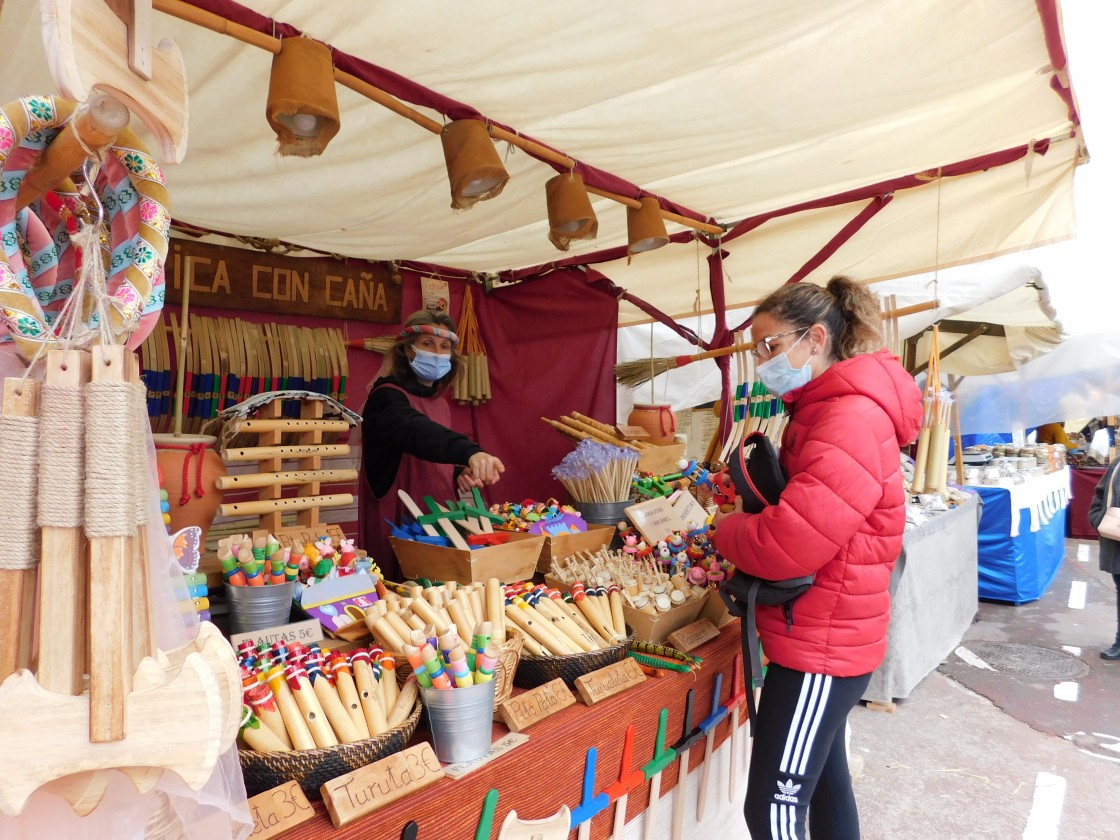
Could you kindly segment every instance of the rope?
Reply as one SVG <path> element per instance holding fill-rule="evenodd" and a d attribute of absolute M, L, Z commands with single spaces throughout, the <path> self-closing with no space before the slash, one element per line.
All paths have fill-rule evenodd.
<path fill-rule="evenodd" d="M 85 425 L 81 390 L 75 387 L 44 385 L 41 389 L 39 445 L 40 461 L 38 480 L 38 520 L 40 526 L 61 527 L 80 527 L 83 523 Z"/>
<path fill-rule="evenodd" d="M 182 494 L 178 503 L 183 507 L 190 502 L 190 493 L 188 488 L 189 472 L 189 467 L 193 456 L 197 456 L 195 479 L 195 488 L 194 495 L 201 500 L 205 495 L 205 490 L 202 479 L 204 454 L 208 446 L 202 442 L 179 446 L 160 444 L 159 449 L 168 450 L 187 451 L 183 461 L 182 486 Z"/>
<path fill-rule="evenodd" d="M 39 544 L 35 517 L 36 499 L 36 454 L 38 450 L 38 417 L 0 416 L 0 523 L 0 570 L 22 570 L 34 568 L 38 564 Z"/>
<path fill-rule="evenodd" d="M 131 384 L 124 382 L 95 382 L 85 386 L 87 429 L 85 460 L 86 472 L 85 529 L 89 538 L 131 536 L 136 529 L 130 481 L 120 474 L 131 467 L 130 455 L 133 439 L 130 406 Z"/>

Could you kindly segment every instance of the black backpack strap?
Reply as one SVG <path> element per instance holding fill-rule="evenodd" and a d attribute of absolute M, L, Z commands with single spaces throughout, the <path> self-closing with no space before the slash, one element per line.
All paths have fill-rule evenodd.
<path fill-rule="evenodd" d="M 764 680 L 756 622 L 756 609 L 757 593 L 762 583 L 761 579 L 755 578 L 750 583 L 746 594 L 745 605 L 741 599 L 736 599 L 726 587 L 721 587 L 720 594 L 732 615 L 740 617 L 741 636 L 744 661 L 749 663 L 749 678 L 746 683 L 749 735 L 753 737 L 757 711 L 755 701 L 755 688 L 763 686 Z"/>

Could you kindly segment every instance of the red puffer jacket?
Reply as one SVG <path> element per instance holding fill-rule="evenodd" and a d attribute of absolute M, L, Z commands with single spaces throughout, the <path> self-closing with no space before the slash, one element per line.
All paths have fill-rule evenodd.
<path fill-rule="evenodd" d="M 764 651 L 772 661 L 800 671 L 842 677 L 868 674 L 880 665 L 885 655 L 890 603 L 888 587 L 893 566 L 901 548 L 906 513 L 898 450 L 915 439 L 922 419 L 921 394 L 912 378 L 885 349 L 832 364 L 823 374 L 784 398 L 794 413 L 783 438 L 781 457 L 790 479 L 778 503 L 757 514 L 731 515 L 718 524 L 716 546 L 737 568 L 766 579 L 779 580 L 815 573 L 814 585 L 793 604 L 793 624 L 788 626 L 780 606 L 758 606 L 757 624 Z"/>

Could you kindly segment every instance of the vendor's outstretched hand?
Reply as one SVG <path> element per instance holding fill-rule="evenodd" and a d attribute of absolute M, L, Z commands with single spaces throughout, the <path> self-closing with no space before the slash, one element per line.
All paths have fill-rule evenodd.
<path fill-rule="evenodd" d="M 505 469 L 503 463 L 497 458 L 485 452 L 478 452 L 469 459 L 467 467 L 460 475 L 460 482 L 464 475 L 470 475 L 471 480 L 478 483 L 469 486 L 490 485 L 498 482 L 501 474 Z"/>

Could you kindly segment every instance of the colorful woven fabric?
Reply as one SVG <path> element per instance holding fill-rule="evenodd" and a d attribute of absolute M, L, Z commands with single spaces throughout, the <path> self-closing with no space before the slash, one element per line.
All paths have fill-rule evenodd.
<path fill-rule="evenodd" d="M 29 96 L 0 108 L 0 348 L 12 341 L 22 358 L 29 360 L 58 343 L 56 321 L 73 292 L 82 254 L 70 241 L 82 219 L 96 220 L 96 207 L 88 207 L 71 181 L 65 181 L 17 213 L 16 199 L 24 177 L 77 110 L 75 104 L 55 97 Z M 132 132 L 125 129 L 103 159 L 94 186 L 104 208 L 100 255 L 105 264 L 111 333 L 117 341 L 136 348 L 151 330 L 164 302 L 164 259 L 167 253 L 170 222 L 167 191 L 160 168 Z M 97 331 L 97 314 L 83 311 L 84 327 Z"/>

